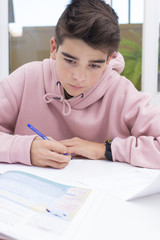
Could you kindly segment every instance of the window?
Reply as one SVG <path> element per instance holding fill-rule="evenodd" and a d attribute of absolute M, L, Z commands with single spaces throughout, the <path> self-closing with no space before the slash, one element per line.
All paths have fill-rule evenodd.
<path fill-rule="evenodd" d="M 122 1 L 116 0 L 112 0 L 111 5 L 116 12 L 119 18 L 119 23 L 122 24 L 128 24 L 129 22 L 130 15 L 129 12 L 130 14 L 129 7 L 129 1 L 127 0 L 123 0 L 123 4 L 122 5 Z"/>
<path fill-rule="evenodd" d="M 40 60 L 44 59 L 49 57 L 49 46 L 51 37 L 54 35 L 54 27 L 56 24 L 58 19 L 65 7 L 70 1 L 68 0 L 57 1 L 49 0 L 33 0 L 35 1 L 30 0 L 26 1 L 18 0 L 9 0 L 9 14 L 10 18 L 9 29 L 9 71 L 10 73 L 23 64 L 31 61 Z M 120 51 L 123 55 L 127 64 L 123 73 L 128 79 L 130 79 L 139 90 L 141 89 L 141 80 L 142 38 L 143 0 L 122 0 L 124 1 L 116 0 L 112 0 L 112 6 L 115 10 L 119 17 L 119 21 L 121 28 L 121 35 L 122 39 L 120 47 Z M 135 10 L 136 5 L 138 1 L 139 10 Z M 54 7 L 58 4 L 58 8 Z M 131 26 L 130 22 L 134 23 Z M 44 5 L 45 7 L 45 13 L 44 10 Z"/>
<path fill-rule="evenodd" d="M 143 16 L 144 0 L 122 0 L 124 1 L 116 0 L 112 0 L 111 3 L 112 7 L 114 8 L 117 13 L 119 17 L 120 28 L 121 32 L 121 41 L 119 50 L 120 52 L 123 56 L 125 60 L 125 68 L 121 75 L 123 75 L 131 81 L 132 81 L 135 86 L 138 90 L 141 90 L 141 86 L 142 66 L 142 34 L 143 20 Z"/>
<path fill-rule="evenodd" d="M 49 58 L 50 54 L 50 40 L 54 35 L 54 30 L 58 19 L 65 7 L 69 2 L 69 0 L 54 1 L 52 0 L 33 0 L 35 1 L 29 0 L 26 1 L 22 0 L 9 0 L 9 61 L 9 73 L 13 72 L 17 68 L 22 65 L 28 62 L 33 61 L 42 60 L 46 58 Z"/>
<path fill-rule="evenodd" d="M 119 17 L 119 23 L 122 24 L 130 24 L 128 23 L 136 24 L 143 23 L 144 1 L 145 0 L 111 0 L 111 5 L 113 8 L 117 13 Z"/>

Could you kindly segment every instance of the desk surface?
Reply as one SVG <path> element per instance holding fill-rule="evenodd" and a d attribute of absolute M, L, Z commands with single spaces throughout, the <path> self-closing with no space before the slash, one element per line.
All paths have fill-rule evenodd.
<path fill-rule="evenodd" d="M 114 240 L 120 239 L 127 240 L 143 240 L 141 239 L 150 240 L 160 240 L 160 234 L 159 226 L 160 220 L 160 194 L 149 196 L 143 198 L 135 199 L 131 201 L 127 201 L 110 194 L 103 189 L 101 189 L 98 197 L 99 199 L 99 204 L 94 209 L 94 204 L 89 208 L 88 212 L 78 228 L 74 233 L 72 240 L 83 240 L 94 239 L 107 240 L 105 239 Z M 65 169 L 59 170 L 48 168 L 47 169 L 34 167 L 24 166 L 17 164 L 10 165 L 6 164 L 0 164 L 0 174 L 8 170 L 18 170 L 25 171 L 45 177 L 52 180 L 67 184 L 82 185 L 85 179 L 89 179 L 91 180 L 103 176 L 115 176 L 118 174 L 126 171 L 133 172 L 137 169 L 127 164 L 106 162 L 102 160 L 73 160 Z M 159 173 L 159 170 L 155 170 L 156 173 Z M 108 183 L 112 186 L 112 181 Z M 97 184 L 96 188 L 98 188 Z"/>
<path fill-rule="evenodd" d="M 138 199 L 131 202 L 127 202 L 106 196 L 99 207 L 97 214 L 93 218 L 91 223 L 89 223 L 91 216 L 87 217 L 83 223 L 83 227 L 79 231 L 74 239 L 78 240 L 83 239 L 83 240 L 94 239 L 107 240 L 105 239 L 114 240 L 120 239 L 127 240 L 143 240 L 141 239 L 150 240 L 156 240 L 160 239 L 159 223 L 160 221 L 160 194 L 149 197 Z"/>

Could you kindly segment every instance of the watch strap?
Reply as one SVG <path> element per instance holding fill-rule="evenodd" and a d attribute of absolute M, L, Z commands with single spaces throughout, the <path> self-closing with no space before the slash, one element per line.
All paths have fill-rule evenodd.
<path fill-rule="evenodd" d="M 113 161 L 112 155 L 111 144 L 113 140 L 114 139 L 109 139 L 105 141 L 106 150 L 105 151 L 105 156 L 107 160 L 112 161 Z"/>

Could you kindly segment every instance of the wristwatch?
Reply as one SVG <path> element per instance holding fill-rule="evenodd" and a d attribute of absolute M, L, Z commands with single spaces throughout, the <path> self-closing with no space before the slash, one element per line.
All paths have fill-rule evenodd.
<path fill-rule="evenodd" d="M 114 139 L 109 139 L 105 141 L 106 150 L 105 151 L 105 156 L 107 160 L 112 161 L 113 161 L 111 148 L 111 144 L 113 140 Z"/>

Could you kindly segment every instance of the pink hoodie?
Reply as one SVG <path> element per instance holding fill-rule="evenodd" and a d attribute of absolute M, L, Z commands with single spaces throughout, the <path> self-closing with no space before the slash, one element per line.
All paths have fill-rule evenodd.
<path fill-rule="evenodd" d="M 135 166 L 139 166 L 151 168 L 160 168 L 160 109 L 149 106 L 150 98 L 144 93 L 138 92 L 129 80 L 119 74 L 123 70 L 124 64 L 123 58 L 119 53 L 115 53 L 106 69 L 97 83 L 90 89 L 79 96 L 66 100 L 64 97 L 64 92 L 62 87 L 57 78 L 55 67 L 56 62 L 51 59 L 46 59 L 41 62 L 34 62 L 26 64 L 15 71 L 7 78 L 0 82 L 0 162 L 16 163 L 17 162 L 30 165 L 30 146 L 35 136 L 31 130 L 27 127 L 28 123 L 32 124 L 38 129 L 46 135 L 52 137 L 57 140 L 68 139 L 76 136 L 85 139 L 97 142 L 103 142 L 109 138 L 114 138 L 112 145 L 112 153 L 114 161 L 127 162 Z"/>

